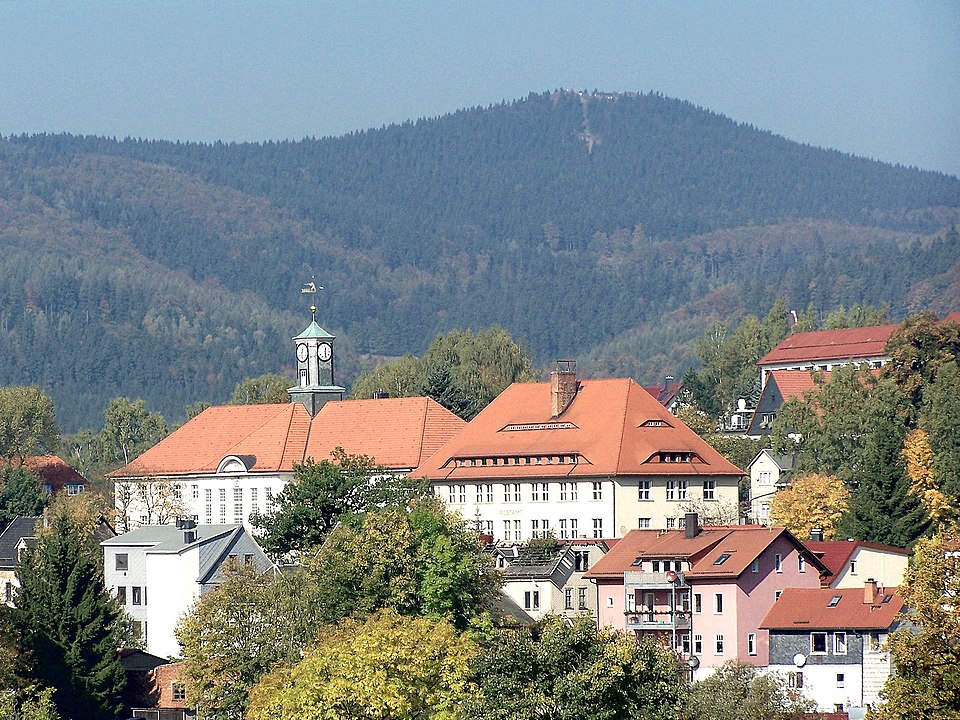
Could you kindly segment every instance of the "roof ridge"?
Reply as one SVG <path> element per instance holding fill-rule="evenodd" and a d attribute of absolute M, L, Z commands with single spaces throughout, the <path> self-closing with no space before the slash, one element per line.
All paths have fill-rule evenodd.
<path fill-rule="evenodd" d="M 423 406 L 422 419 L 420 429 L 420 435 L 418 447 L 417 467 L 424 461 L 424 442 L 426 437 L 427 417 L 431 409 L 429 403 L 427 402 L 428 398 L 424 396 L 420 396 L 418 398 Z"/>
<path fill-rule="evenodd" d="M 619 439 L 617 457 L 615 468 L 619 474 L 621 467 L 621 460 L 624 450 L 625 442 L 627 411 L 629 407 L 631 392 L 635 384 L 645 394 L 649 395 L 645 390 L 631 379 L 626 378 L 627 388 L 624 399 L 621 418 L 619 425 Z"/>

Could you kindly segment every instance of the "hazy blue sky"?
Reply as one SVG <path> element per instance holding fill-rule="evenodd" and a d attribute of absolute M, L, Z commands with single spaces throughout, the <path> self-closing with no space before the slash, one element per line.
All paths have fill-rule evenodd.
<path fill-rule="evenodd" d="M 49 131 L 186 140 L 258 140 L 333 135 L 562 87 L 614 91 L 659 91 L 793 139 L 871 157 L 960 175 L 960 2 L 639 2 L 381 2 L 111 2 L 53 3 L 0 0 L 0 134 Z"/>

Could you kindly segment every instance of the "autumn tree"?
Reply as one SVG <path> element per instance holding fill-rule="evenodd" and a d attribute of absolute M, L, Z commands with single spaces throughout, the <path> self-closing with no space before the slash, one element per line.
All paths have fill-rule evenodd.
<path fill-rule="evenodd" d="M 906 607 L 910 608 L 909 623 L 890 636 L 889 645 L 896 670 L 889 678 L 883 692 L 884 703 L 869 715 L 874 720 L 909 720 L 913 718 L 938 718 L 957 720 L 960 716 L 960 616 L 956 611 L 955 601 L 960 595 L 960 574 L 957 563 L 957 552 L 960 547 L 960 536 L 954 527 L 918 541 L 900 589 Z"/>
<path fill-rule="evenodd" d="M 238 383 L 234 389 L 228 404 L 233 405 L 269 404 L 290 402 L 290 395 L 287 390 L 296 383 L 281 374 L 265 374 L 252 378 L 246 379 Z"/>
<path fill-rule="evenodd" d="M 906 318 L 889 337 L 886 348 L 892 359 L 882 368 L 882 374 L 892 379 L 902 391 L 912 407 L 919 410 L 923 399 L 924 388 L 936 378 L 941 367 L 960 358 L 960 325 L 954 322 L 940 321 L 934 313 L 926 312 Z"/>
<path fill-rule="evenodd" d="M 52 688 L 38 688 L 31 686 L 25 689 L 0 689 L 0 717 L 10 720 L 61 720 L 61 716 L 58 712 L 52 698 L 54 692 Z"/>
<path fill-rule="evenodd" d="M 315 557 L 306 561 L 323 599 L 323 618 L 329 624 L 349 616 L 366 616 L 385 607 L 402 614 L 450 618 L 457 627 L 465 627 L 470 620 L 481 613 L 499 589 L 500 581 L 475 534 L 462 519 L 450 512 L 438 500 L 427 498 L 413 502 L 411 508 L 389 507 L 370 511 L 353 521 L 337 525 Z"/>
<path fill-rule="evenodd" d="M 467 636 L 458 634 L 452 624 L 442 619 L 410 618 L 385 609 L 362 621 L 348 620 L 323 632 L 313 649 L 292 668 L 279 670 L 263 679 L 250 693 L 249 720 L 293 720 L 298 718 L 376 720 L 453 720 L 464 717 L 463 708 L 479 694 L 469 664 L 478 648 Z"/>
<path fill-rule="evenodd" d="M 642 640 L 605 628 L 599 630 L 590 618 L 576 618 L 571 625 L 555 616 L 532 630 L 502 630 L 488 640 L 472 665 L 483 696 L 472 705 L 466 717 L 472 720 L 533 720 L 543 718 L 563 720 L 666 720 L 678 717 L 684 702 L 686 687 L 683 668 L 675 655 L 663 645 L 648 639 Z"/>
<path fill-rule="evenodd" d="M 352 398 L 371 397 L 374 393 L 383 391 L 400 396 L 427 395 L 468 421 L 512 383 L 537 380 L 528 352 L 501 327 L 494 326 L 477 334 L 467 331 L 454 331 L 436 336 L 420 360 L 407 355 L 391 363 L 377 366 L 373 371 L 359 376 L 353 385 Z"/>
<path fill-rule="evenodd" d="M 422 480 L 406 477 L 397 477 L 376 464 L 374 459 L 367 456 L 349 454 L 337 447 L 330 458 L 317 462 L 311 458 L 294 466 L 294 476 L 274 499 L 274 508 L 271 513 L 253 515 L 250 522 L 262 532 L 258 540 L 267 552 L 277 557 L 293 552 L 301 552 L 318 546 L 342 517 L 389 505 L 404 506 L 413 499 L 424 496 L 429 488 Z"/>
<path fill-rule="evenodd" d="M 927 432 L 921 428 L 915 428 L 906 437 L 902 453 L 910 483 L 909 492 L 919 498 L 923 508 L 932 525 L 937 528 L 956 520 L 958 513 L 956 498 L 951 498 L 944 494 L 934 471 L 934 457 Z"/>
<path fill-rule="evenodd" d="M 16 569 L 21 586 L 16 591 L 12 621 L 25 657 L 30 658 L 19 670 L 26 677 L 53 689 L 53 700 L 61 714 L 67 717 L 113 720 L 121 711 L 120 698 L 126 679 L 116 651 L 131 637 L 120 607 L 104 588 L 102 561 L 92 546 L 92 539 L 61 504 L 49 517 L 47 526 L 38 531 L 37 545 L 26 552 Z"/>
<path fill-rule="evenodd" d="M 802 539 L 810 537 L 810 531 L 815 528 L 821 528 L 824 533 L 824 538 L 830 540 L 835 538 L 838 524 L 848 510 L 850 493 L 844 483 L 834 476 L 816 472 L 799 474 L 793 478 L 789 488 L 781 490 L 774 495 L 770 509 L 770 521 L 772 525 L 783 526 L 796 536 Z"/>
<path fill-rule="evenodd" d="M 794 696 L 783 678 L 773 673 L 763 671 L 755 666 L 737 661 L 730 661 L 717 669 L 706 678 L 692 684 L 682 716 L 685 720 L 801 720 L 816 708 L 815 703 L 803 697 Z"/>
<path fill-rule="evenodd" d="M 210 720 L 224 720 L 241 717 L 247 705 L 249 689 L 275 666 L 297 662 L 318 632 L 319 608 L 318 599 L 310 579 L 301 571 L 280 574 L 264 573 L 253 567 L 229 561 L 222 570 L 222 581 L 215 589 L 202 595 L 190 612 L 180 622 L 175 632 L 183 650 L 185 683 L 189 703 Z"/>
<path fill-rule="evenodd" d="M 53 401 L 48 395 L 35 386 L 0 387 L 0 457 L 9 461 L 15 458 L 22 460 L 27 456 L 51 452 L 57 449 L 59 438 L 59 430 L 57 425 Z"/>
<path fill-rule="evenodd" d="M 955 506 L 960 504 L 960 361 L 952 361 L 941 366 L 935 378 L 926 388 L 919 421 L 920 425 L 927 432 L 931 453 L 931 468 L 936 477 L 939 488 Z"/>

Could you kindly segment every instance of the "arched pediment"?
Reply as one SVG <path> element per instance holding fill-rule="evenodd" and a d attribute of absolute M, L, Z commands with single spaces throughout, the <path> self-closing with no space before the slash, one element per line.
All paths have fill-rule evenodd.
<path fill-rule="evenodd" d="M 256 457 L 249 455 L 231 455 L 223 458 L 219 464 L 217 470 L 217 474 L 236 474 L 249 472 L 254 466 L 256 462 Z"/>

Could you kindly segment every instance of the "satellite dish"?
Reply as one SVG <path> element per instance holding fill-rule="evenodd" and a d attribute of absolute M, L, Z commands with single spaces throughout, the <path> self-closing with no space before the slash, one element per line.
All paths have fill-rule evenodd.
<path fill-rule="evenodd" d="M 672 583 L 676 582 L 677 578 L 677 573 L 672 570 L 666 573 L 666 578 L 667 582 Z"/>
<path fill-rule="evenodd" d="M 794 665 L 798 668 L 803 668 L 806 662 L 806 657 L 803 653 L 798 653 L 794 655 L 793 659 Z"/>

